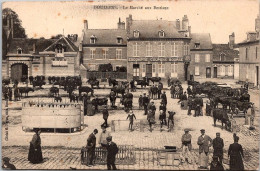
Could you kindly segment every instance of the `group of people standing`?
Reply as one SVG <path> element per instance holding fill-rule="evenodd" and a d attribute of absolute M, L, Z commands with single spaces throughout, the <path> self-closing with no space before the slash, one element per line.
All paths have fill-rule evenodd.
<path fill-rule="evenodd" d="M 216 137 L 212 141 L 211 137 L 205 134 L 205 129 L 200 129 L 201 134 L 198 138 L 197 143 L 199 147 L 199 169 L 207 169 L 208 165 L 210 149 L 213 145 L 213 156 L 212 161 L 210 165 L 210 170 L 224 170 L 223 163 L 223 154 L 224 142 L 222 138 L 220 137 L 220 133 L 218 132 L 216 133 Z M 234 143 L 229 146 L 228 152 L 228 156 L 230 160 L 230 170 L 244 170 L 243 159 L 244 155 L 242 146 L 239 143 L 238 145 L 239 137 L 234 134 L 233 139 L 234 139 Z M 181 139 L 182 143 L 182 149 L 181 158 L 182 162 L 189 161 L 187 162 L 191 164 L 194 160 L 193 156 L 191 153 L 192 147 L 191 140 L 192 142 L 192 137 L 190 133 L 189 134 L 190 129 L 184 129 L 185 135 L 184 133 Z"/>

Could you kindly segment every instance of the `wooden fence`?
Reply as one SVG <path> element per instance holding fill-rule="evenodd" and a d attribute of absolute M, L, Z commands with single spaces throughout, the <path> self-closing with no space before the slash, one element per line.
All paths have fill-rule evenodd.
<path fill-rule="evenodd" d="M 88 79 L 92 77 L 96 77 L 98 79 L 103 79 L 111 77 L 111 78 L 118 79 L 127 79 L 127 72 L 107 72 L 91 71 L 87 71 L 87 77 Z"/>

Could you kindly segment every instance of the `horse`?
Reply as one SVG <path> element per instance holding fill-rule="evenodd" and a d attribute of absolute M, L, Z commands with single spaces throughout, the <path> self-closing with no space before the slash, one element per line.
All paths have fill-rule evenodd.
<path fill-rule="evenodd" d="M 91 102 L 94 107 L 95 107 L 95 111 L 98 111 L 98 106 L 101 106 L 106 105 L 107 106 L 108 99 L 106 98 L 94 98 Z"/>
<path fill-rule="evenodd" d="M 114 88 L 116 84 L 117 85 L 118 85 L 118 81 L 115 79 L 109 77 L 108 82 L 110 87 L 112 84 Z"/>
<path fill-rule="evenodd" d="M 79 94 L 80 97 L 82 92 L 86 92 L 88 94 L 90 92 L 92 97 L 93 95 L 94 97 L 94 90 L 91 88 L 87 86 L 81 86 L 78 88 Z"/>
<path fill-rule="evenodd" d="M 161 77 L 152 77 L 147 79 L 153 82 L 154 85 L 154 82 L 157 82 L 161 81 Z"/>
<path fill-rule="evenodd" d="M 115 87 L 111 88 L 111 91 L 113 91 L 117 94 L 115 95 L 118 96 L 118 94 L 122 94 L 122 96 L 123 96 L 125 92 L 125 88 L 123 87 Z"/>
<path fill-rule="evenodd" d="M 94 88 L 95 85 L 98 89 L 99 87 L 99 81 L 98 80 L 94 80 L 90 79 L 86 82 L 90 84 L 92 89 Z"/>

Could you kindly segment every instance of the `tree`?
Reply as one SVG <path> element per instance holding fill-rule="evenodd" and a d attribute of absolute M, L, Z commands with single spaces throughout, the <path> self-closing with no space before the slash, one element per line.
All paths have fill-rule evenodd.
<path fill-rule="evenodd" d="M 60 34 L 55 35 L 57 36 L 51 36 L 51 39 L 59 39 L 64 35 Z"/>
<path fill-rule="evenodd" d="M 19 18 L 18 14 L 16 12 L 9 8 L 5 8 L 5 10 L 4 8 L 2 14 L 6 16 L 5 17 L 3 17 L 3 27 L 6 22 L 7 24 L 7 20 L 8 18 L 7 16 L 10 16 L 13 18 L 13 38 L 27 38 L 27 35 L 25 34 L 25 30 L 22 26 L 22 22 Z"/>

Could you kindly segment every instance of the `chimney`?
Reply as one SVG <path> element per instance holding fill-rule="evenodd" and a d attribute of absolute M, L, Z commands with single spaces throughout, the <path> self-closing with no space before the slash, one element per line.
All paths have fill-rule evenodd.
<path fill-rule="evenodd" d="M 33 43 L 33 53 L 37 52 L 36 51 L 36 45 L 37 44 Z"/>
<path fill-rule="evenodd" d="M 133 15 L 129 14 L 129 17 L 126 18 L 126 24 L 127 34 L 130 34 L 130 28 L 132 24 L 132 16 Z"/>
<path fill-rule="evenodd" d="M 255 30 L 256 32 L 260 32 L 260 17 L 259 14 L 255 20 Z"/>
<path fill-rule="evenodd" d="M 125 28 L 125 23 L 120 21 L 122 20 L 119 18 L 118 27 L 118 29 L 120 29 L 124 30 Z"/>
<path fill-rule="evenodd" d="M 232 49 L 234 48 L 235 40 L 235 36 L 234 32 L 230 35 L 229 36 L 229 48 Z"/>
<path fill-rule="evenodd" d="M 13 16 L 11 14 L 11 38 L 14 38 L 13 25 Z"/>
<path fill-rule="evenodd" d="M 176 26 L 177 30 L 180 30 L 180 20 L 178 19 L 176 19 Z"/>
<path fill-rule="evenodd" d="M 182 30 L 188 30 L 189 22 L 187 15 L 184 15 L 183 19 L 182 17 Z"/>
<path fill-rule="evenodd" d="M 188 32 L 190 38 L 191 36 L 191 26 L 188 26 Z"/>
<path fill-rule="evenodd" d="M 88 28 L 88 21 L 86 20 L 84 20 L 84 29 L 87 30 Z"/>

